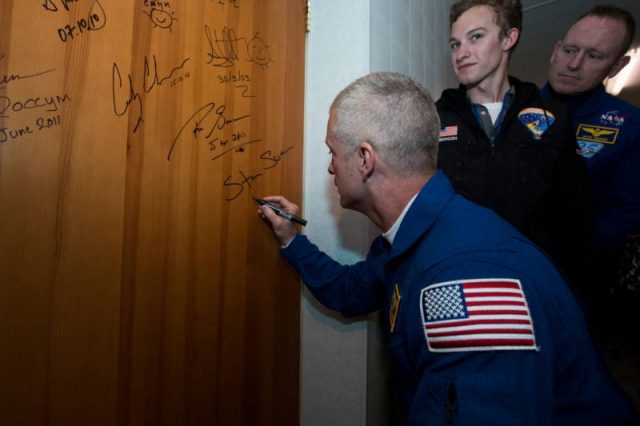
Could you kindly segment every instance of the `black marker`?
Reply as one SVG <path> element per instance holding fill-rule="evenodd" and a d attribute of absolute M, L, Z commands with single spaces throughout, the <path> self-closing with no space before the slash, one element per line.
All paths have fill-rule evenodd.
<path fill-rule="evenodd" d="M 278 215 L 291 221 L 299 224 L 303 226 L 307 224 L 306 220 L 295 215 L 287 212 L 283 210 L 276 204 L 272 202 L 263 199 L 259 199 L 254 197 L 252 197 L 255 202 L 260 205 L 265 205 L 269 207 Z"/>

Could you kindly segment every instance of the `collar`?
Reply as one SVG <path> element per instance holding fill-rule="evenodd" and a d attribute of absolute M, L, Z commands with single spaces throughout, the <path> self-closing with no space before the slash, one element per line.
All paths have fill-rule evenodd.
<path fill-rule="evenodd" d="M 466 96 L 467 100 L 470 105 L 476 119 L 483 129 L 486 135 L 491 139 L 493 136 L 498 134 L 505 115 L 505 111 L 509 109 L 515 97 L 516 92 L 515 85 L 511 84 L 510 88 L 504 93 L 500 112 L 494 124 L 486 107 L 482 104 L 478 104 L 472 103 L 468 95 Z"/>
<path fill-rule="evenodd" d="M 549 98 L 563 101 L 567 106 L 569 114 L 573 117 L 579 117 L 593 114 L 599 111 L 601 105 L 598 99 L 608 95 L 603 84 L 598 85 L 597 87 L 589 91 L 574 95 L 563 95 L 556 92 L 547 81 L 541 90 L 542 95 Z"/>
<path fill-rule="evenodd" d="M 383 233 L 382 236 L 386 239 L 390 246 L 394 245 L 392 244 L 399 229 L 403 219 L 411 206 L 415 200 L 418 194 L 415 194 L 409 201 L 400 215 L 396 220 L 389 230 Z"/>
<path fill-rule="evenodd" d="M 456 195 L 447 177 L 442 171 L 438 171 L 423 187 L 407 211 L 394 238 L 394 243 L 391 250 L 391 257 L 395 257 L 407 251 L 422 238 L 422 236 L 428 232 L 434 224 L 443 210 Z"/>

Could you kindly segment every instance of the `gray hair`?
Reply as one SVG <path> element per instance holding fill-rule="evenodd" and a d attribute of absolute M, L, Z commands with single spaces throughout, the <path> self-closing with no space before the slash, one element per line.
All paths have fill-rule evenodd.
<path fill-rule="evenodd" d="M 414 80 L 399 73 L 380 72 L 370 74 L 360 78 L 342 90 L 332 103 L 331 107 L 336 119 L 334 131 L 339 141 L 346 146 L 356 150 L 360 142 L 366 141 L 376 149 L 395 172 L 402 175 L 435 171 L 437 166 L 437 152 L 440 121 L 432 97 L 426 89 Z"/>

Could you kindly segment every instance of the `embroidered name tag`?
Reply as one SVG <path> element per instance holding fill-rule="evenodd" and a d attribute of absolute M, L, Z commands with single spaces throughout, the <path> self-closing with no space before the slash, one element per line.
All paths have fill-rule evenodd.
<path fill-rule="evenodd" d="M 427 286 L 421 292 L 421 316 L 427 345 L 432 352 L 486 351 L 493 350 L 537 350 L 533 324 L 525 297 L 519 280 L 509 279 L 478 279 L 438 283 Z"/>

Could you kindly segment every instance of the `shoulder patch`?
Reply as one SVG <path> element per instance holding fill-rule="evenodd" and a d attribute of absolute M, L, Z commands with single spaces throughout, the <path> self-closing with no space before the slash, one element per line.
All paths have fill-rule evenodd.
<path fill-rule="evenodd" d="M 493 350 L 537 350 L 533 323 L 521 284 L 519 280 L 504 278 L 494 279 L 475 279 L 445 282 L 432 284 L 422 289 L 420 302 L 421 316 L 427 345 L 432 352 L 488 351 Z"/>
<path fill-rule="evenodd" d="M 555 116 L 550 111 L 538 108 L 525 108 L 518 113 L 518 119 L 531 133 L 534 139 L 539 140 L 542 136 L 551 126 L 555 121 Z"/>
<path fill-rule="evenodd" d="M 456 125 L 450 125 L 452 126 L 447 126 L 442 129 L 440 129 L 439 136 L 439 142 L 450 142 L 457 141 L 458 137 L 458 126 Z"/>

